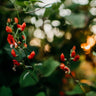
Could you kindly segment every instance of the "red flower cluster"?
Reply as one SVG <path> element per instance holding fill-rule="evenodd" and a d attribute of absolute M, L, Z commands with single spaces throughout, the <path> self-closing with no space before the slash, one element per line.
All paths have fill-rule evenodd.
<path fill-rule="evenodd" d="M 60 69 L 64 70 L 66 74 L 67 73 L 70 74 L 70 70 L 67 66 L 66 67 L 64 63 L 61 63 L 60 65 Z M 60 59 L 62 62 L 66 61 L 66 59 L 63 53 L 60 55 Z"/>
<path fill-rule="evenodd" d="M 76 55 L 76 51 L 75 53 L 76 47 L 74 45 L 71 51 L 71 56 L 73 59 L 73 61 L 78 61 L 80 57 L 79 55 Z"/>
<path fill-rule="evenodd" d="M 18 22 L 19 22 L 18 18 L 16 17 L 14 18 L 14 21 L 11 20 L 10 18 L 7 19 L 6 33 L 7 32 L 11 34 L 8 34 L 7 40 L 10 45 L 10 48 L 13 48 L 14 47 L 14 48 L 20 48 L 21 47 L 23 49 L 23 47 L 27 48 L 27 44 L 25 43 L 25 36 L 23 35 L 22 36 L 17 34 L 19 34 L 19 30 L 17 30 L 19 27 L 21 31 L 24 31 L 25 27 L 26 27 L 26 23 L 25 22 L 22 25 L 19 25 Z M 11 50 L 11 53 L 13 57 L 17 57 L 15 50 L 13 49 Z M 19 66 L 20 64 L 17 60 L 13 60 L 13 64 Z M 15 28 L 12 26 L 17 25 L 17 29 L 16 28 L 15 29 L 12 29 L 12 28 Z M 34 57 L 32 53 L 30 55 L 32 59 Z M 24 43 L 21 45 L 21 43 Z M 14 24 L 12 25 L 12 23 Z M 14 30 L 14 31 L 11 31 Z M 19 37 L 16 37 L 19 36 Z M 23 38 L 21 39 L 21 38 Z M 21 36 L 21 37 L 20 36 Z M 20 38 L 20 39 L 19 39 Z M 23 46 L 22 46 L 23 45 Z"/>
<path fill-rule="evenodd" d="M 74 45 L 71 51 L 70 60 L 77 61 L 79 60 L 80 56 L 75 54 L 77 53 L 75 52 L 76 48 Z M 70 74 L 70 70 L 67 66 L 66 67 L 64 63 L 61 63 L 60 65 L 60 69 L 64 70 L 65 72 L 66 73 Z M 66 61 L 66 59 L 63 53 L 61 53 L 60 58 L 60 59 L 62 62 Z"/>

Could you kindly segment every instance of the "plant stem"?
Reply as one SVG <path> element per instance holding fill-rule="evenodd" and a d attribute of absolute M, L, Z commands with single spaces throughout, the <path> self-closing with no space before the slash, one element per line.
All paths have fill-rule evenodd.
<path fill-rule="evenodd" d="M 48 4 L 36 10 L 31 11 L 27 12 L 24 13 L 28 14 L 29 13 L 33 13 L 40 10 L 40 9 L 44 8 L 49 5 L 53 4 L 54 3 L 49 3 L 51 4 Z"/>
<path fill-rule="evenodd" d="M 85 96 L 86 93 L 84 88 L 81 84 L 79 80 L 75 80 L 71 73 L 70 74 L 72 78 L 73 78 L 74 82 L 78 84 L 83 92 L 83 95 Z"/>

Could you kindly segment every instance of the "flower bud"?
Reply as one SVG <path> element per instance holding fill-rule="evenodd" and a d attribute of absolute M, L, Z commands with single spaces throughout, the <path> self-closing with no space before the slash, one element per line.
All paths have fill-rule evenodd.
<path fill-rule="evenodd" d="M 17 60 L 13 60 L 13 64 L 19 66 L 20 64 Z"/>
<path fill-rule="evenodd" d="M 76 53 L 74 50 L 73 50 L 71 54 L 71 57 L 74 57 Z"/>
<path fill-rule="evenodd" d="M 64 63 L 61 63 L 60 65 L 60 69 L 63 69 L 63 71 L 65 66 Z"/>
<path fill-rule="evenodd" d="M 11 27 L 7 26 L 6 27 L 6 32 L 11 33 L 12 33 L 12 31 Z"/>
<path fill-rule="evenodd" d="M 9 17 L 7 20 L 7 23 L 10 23 L 11 21 L 11 19 Z"/>
<path fill-rule="evenodd" d="M 15 57 L 16 57 L 16 54 L 13 48 L 11 51 L 12 56 Z"/>
<path fill-rule="evenodd" d="M 66 74 L 70 74 L 70 69 L 66 66 L 65 65 L 64 70 Z"/>
<path fill-rule="evenodd" d="M 22 34 L 22 39 L 25 40 L 25 36 L 23 35 Z"/>
<path fill-rule="evenodd" d="M 73 60 L 74 61 L 78 61 L 80 57 L 79 55 L 76 55 Z"/>
<path fill-rule="evenodd" d="M 27 48 L 27 44 L 25 43 L 24 42 L 24 47 Z"/>
<path fill-rule="evenodd" d="M 72 50 L 76 50 L 76 46 L 73 46 Z"/>
<path fill-rule="evenodd" d="M 14 20 L 15 23 L 17 24 L 19 22 L 17 17 L 15 17 Z"/>
<path fill-rule="evenodd" d="M 61 61 L 65 61 L 65 57 L 63 53 L 60 55 L 60 57 Z"/>
<path fill-rule="evenodd" d="M 28 59 L 33 59 L 35 55 L 35 52 L 33 50 L 28 57 Z"/>

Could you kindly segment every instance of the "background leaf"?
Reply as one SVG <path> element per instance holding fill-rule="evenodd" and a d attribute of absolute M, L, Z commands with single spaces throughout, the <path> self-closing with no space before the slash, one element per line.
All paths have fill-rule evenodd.
<path fill-rule="evenodd" d="M 26 87 L 34 85 L 38 82 L 38 78 L 36 74 L 35 73 L 35 72 L 27 70 L 23 72 L 20 77 L 20 86 L 22 87 Z"/>
<path fill-rule="evenodd" d="M 83 28 L 85 25 L 85 15 L 80 13 L 78 14 L 73 14 L 75 13 L 72 14 L 69 16 L 64 17 L 71 23 L 74 28 Z"/>
<path fill-rule="evenodd" d="M 79 85 L 76 85 L 72 91 L 67 91 L 66 93 L 67 95 L 71 95 L 82 94 L 83 92 Z"/>
<path fill-rule="evenodd" d="M 2 86 L 0 89 L 0 96 L 12 96 L 12 92 L 10 88 L 8 87 Z"/>
<path fill-rule="evenodd" d="M 59 62 L 55 61 L 53 58 L 49 58 L 49 59 L 43 62 L 43 65 L 39 67 L 40 69 L 41 74 L 45 77 L 47 77 L 51 75 L 59 65 Z"/>
<path fill-rule="evenodd" d="M 41 92 L 36 95 L 37 96 L 46 96 L 44 92 Z"/>

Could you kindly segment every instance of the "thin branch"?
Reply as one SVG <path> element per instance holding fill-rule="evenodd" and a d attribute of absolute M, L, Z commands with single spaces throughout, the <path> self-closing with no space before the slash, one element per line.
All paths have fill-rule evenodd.
<path fill-rule="evenodd" d="M 53 4 L 54 3 L 49 3 L 51 4 L 48 4 L 36 10 L 31 11 L 27 12 L 24 12 L 28 14 L 29 13 L 33 13 L 42 9 L 43 8 L 44 8 L 49 5 Z"/>
<path fill-rule="evenodd" d="M 78 84 L 83 92 L 84 96 L 85 96 L 86 93 L 85 90 L 81 84 L 79 80 L 75 80 L 71 73 L 70 74 L 76 84 Z"/>

